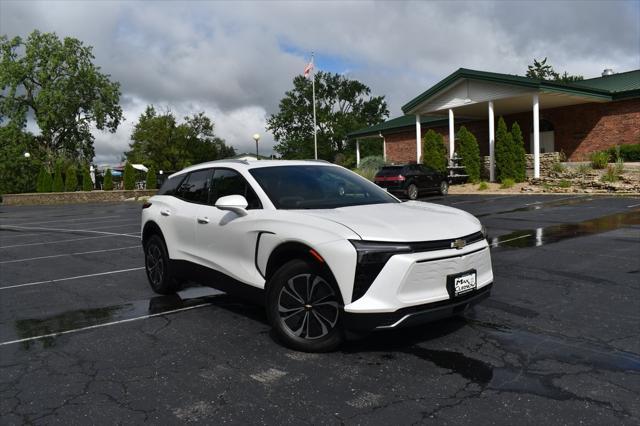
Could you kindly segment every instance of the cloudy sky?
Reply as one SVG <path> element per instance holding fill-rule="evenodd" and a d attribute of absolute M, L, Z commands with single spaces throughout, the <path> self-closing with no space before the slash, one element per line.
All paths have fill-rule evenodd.
<path fill-rule="evenodd" d="M 401 115 L 400 106 L 447 75 L 461 67 L 523 75 L 532 58 L 547 57 L 557 71 L 596 77 L 607 67 L 619 72 L 640 68 L 640 1 L 552 1 L 422 2 L 257 1 L 193 1 L 189 2 L 143 1 L 0 1 L 0 34 L 26 36 L 34 29 L 78 38 L 93 47 L 97 64 L 123 86 L 121 103 L 127 120 L 115 134 L 96 133 L 97 162 L 116 162 L 127 148 L 132 126 L 148 103 L 169 108 L 179 116 L 205 111 L 215 121 L 217 133 L 240 152 L 253 150 L 252 133 L 263 133 L 262 152 L 271 152 L 273 137 L 265 132 L 265 119 L 275 111 L 285 91 L 291 88 L 293 77 L 302 72 L 311 51 L 315 51 L 318 69 L 344 74 L 368 84 L 374 95 L 386 95 L 392 116 Z"/>

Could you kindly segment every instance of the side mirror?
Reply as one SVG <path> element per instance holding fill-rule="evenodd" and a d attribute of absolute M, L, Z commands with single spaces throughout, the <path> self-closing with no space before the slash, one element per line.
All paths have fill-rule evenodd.
<path fill-rule="evenodd" d="M 244 196 L 240 195 L 231 195 L 227 196 L 221 197 L 216 201 L 215 206 L 221 210 L 231 211 L 235 213 L 240 216 L 246 216 L 247 212 L 246 210 L 248 203 Z"/>

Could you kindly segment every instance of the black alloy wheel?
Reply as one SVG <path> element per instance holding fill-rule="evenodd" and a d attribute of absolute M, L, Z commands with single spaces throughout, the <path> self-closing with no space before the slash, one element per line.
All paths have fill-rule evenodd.
<path fill-rule="evenodd" d="M 338 346 L 344 339 L 340 322 L 342 315 L 342 300 L 330 274 L 313 264 L 302 260 L 293 260 L 282 267 L 276 272 L 271 280 L 267 296 L 267 311 L 270 322 L 278 336 L 286 345 L 294 349 L 309 352 L 322 352 L 331 350 Z"/>

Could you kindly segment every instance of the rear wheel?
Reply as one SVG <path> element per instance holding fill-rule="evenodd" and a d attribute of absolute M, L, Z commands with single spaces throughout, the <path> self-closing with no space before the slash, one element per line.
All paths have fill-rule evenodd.
<path fill-rule="evenodd" d="M 408 198 L 412 200 L 416 200 L 418 197 L 418 192 L 419 194 L 418 187 L 414 184 L 410 184 L 407 189 L 407 194 Z"/>
<path fill-rule="evenodd" d="M 330 351 L 338 347 L 344 339 L 341 324 L 343 312 L 342 298 L 330 274 L 325 270 L 309 262 L 300 259 L 290 261 L 281 267 L 270 280 L 267 296 L 267 314 L 269 321 L 278 337 L 287 346 L 296 350 L 308 352 L 323 352 Z"/>
<path fill-rule="evenodd" d="M 172 274 L 169 256 L 164 241 L 159 235 L 155 234 L 148 239 L 144 247 L 145 255 L 145 268 L 149 283 L 154 292 L 165 295 L 175 293 L 179 288 L 179 283 Z"/>
<path fill-rule="evenodd" d="M 447 181 L 443 181 L 440 183 L 439 192 L 442 195 L 447 195 L 448 193 L 449 185 Z"/>

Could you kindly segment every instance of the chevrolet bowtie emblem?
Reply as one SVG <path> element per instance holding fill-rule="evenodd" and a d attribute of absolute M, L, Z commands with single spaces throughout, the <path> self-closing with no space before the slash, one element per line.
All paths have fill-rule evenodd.
<path fill-rule="evenodd" d="M 460 249 L 464 248 L 466 245 L 466 241 L 463 239 L 457 239 L 452 242 L 451 243 L 451 248 Z"/>

